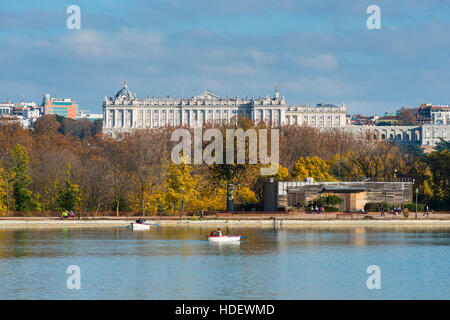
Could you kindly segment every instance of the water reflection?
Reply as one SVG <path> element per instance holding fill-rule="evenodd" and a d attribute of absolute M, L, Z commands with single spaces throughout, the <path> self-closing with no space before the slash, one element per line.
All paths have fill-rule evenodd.
<path fill-rule="evenodd" d="M 375 298 L 448 298 L 450 279 L 448 270 L 450 235 L 450 229 L 438 227 L 375 227 L 318 228 L 314 227 L 293 228 L 249 227 L 227 227 L 222 230 L 229 234 L 240 234 L 249 238 L 241 243 L 210 243 L 206 239 L 211 227 L 163 227 L 137 233 L 125 228 L 5 228 L 0 231 L 0 299 L 33 299 L 44 298 L 67 299 L 230 299 Z M 367 277 L 365 270 L 369 264 L 378 264 L 383 270 L 383 294 L 367 290 L 365 283 Z M 83 288 L 79 293 L 65 289 L 66 274 L 65 269 L 72 264 L 78 264 L 82 270 Z M 411 267 L 416 271 L 415 276 L 411 278 Z"/>

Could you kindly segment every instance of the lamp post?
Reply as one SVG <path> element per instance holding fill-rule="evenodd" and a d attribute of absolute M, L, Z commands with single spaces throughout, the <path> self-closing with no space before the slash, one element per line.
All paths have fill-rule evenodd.
<path fill-rule="evenodd" d="M 179 189 L 180 195 L 180 223 L 182 219 L 183 209 L 183 200 L 182 196 L 183 190 L 182 188 Z"/>
<path fill-rule="evenodd" d="M 416 195 L 416 203 L 415 214 L 415 218 L 417 221 L 417 217 L 418 201 L 418 195 L 419 189 L 417 188 L 415 189 Z"/>
<path fill-rule="evenodd" d="M 339 156 L 339 160 L 338 164 L 339 162 L 338 169 L 338 181 L 340 181 L 341 175 L 341 137 L 339 137 L 339 142 L 338 147 L 339 153 L 338 151 Z"/>

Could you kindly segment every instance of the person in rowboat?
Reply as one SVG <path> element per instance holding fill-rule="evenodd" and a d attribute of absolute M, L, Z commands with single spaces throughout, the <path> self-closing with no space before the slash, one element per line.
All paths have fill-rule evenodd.
<path fill-rule="evenodd" d="M 136 220 L 136 223 L 140 224 L 144 224 L 145 222 L 145 220 L 141 218 L 140 218 Z"/>
<path fill-rule="evenodd" d="M 218 230 L 216 232 L 216 236 L 222 236 L 222 234 L 220 228 L 218 228 Z"/>

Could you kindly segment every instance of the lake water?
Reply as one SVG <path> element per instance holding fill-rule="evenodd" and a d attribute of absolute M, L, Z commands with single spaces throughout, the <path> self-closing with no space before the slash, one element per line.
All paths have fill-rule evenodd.
<path fill-rule="evenodd" d="M 437 227 L 419 228 L 415 227 L 367 228 L 358 227 L 342 228 L 323 228 L 277 229 L 254 227 L 221 228 L 225 232 L 247 236 L 248 240 L 239 244 L 212 244 L 203 239 L 212 229 L 204 227 L 162 227 L 147 231 L 134 231 L 124 228 L 6 228 L 0 229 L 0 299 L 450 299 L 450 274 L 449 270 L 450 246 L 450 229 Z M 66 287 L 67 267 L 75 264 L 80 268 L 81 290 L 71 290 Z M 371 265 L 379 266 L 381 273 L 381 290 L 368 290 L 366 283 L 369 276 L 366 268 Z"/>

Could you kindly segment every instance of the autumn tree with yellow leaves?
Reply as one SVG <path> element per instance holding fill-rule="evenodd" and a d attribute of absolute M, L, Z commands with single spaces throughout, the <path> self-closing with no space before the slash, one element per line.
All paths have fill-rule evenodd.
<path fill-rule="evenodd" d="M 3 177 L 3 168 L 0 168 L 0 214 L 5 214 L 6 212 L 6 183 Z"/>
<path fill-rule="evenodd" d="M 335 179 L 330 172 L 330 167 L 328 163 L 317 156 L 311 157 L 313 158 L 307 157 L 301 157 L 296 163 L 292 171 L 292 176 L 300 180 L 311 177 L 316 181 L 335 181 Z"/>
<path fill-rule="evenodd" d="M 8 215 L 11 208 L 13 204 L 13 186 L 15 174 L 12 170 L 7 170 L 0 167 L 0 214 L 4 214 Z"/>
<path fill-rule="evenodd" d="M 255 201 L 261 202 L 264 182 L 269 178 L 281 181 L 311 177 L 318 181 L 352 180 L 373 177 L 381 181 L 389 181 L 397 177 L 407 177 L 415 180 L 414 188 L 419 187 L 419 201 L 425 201 L 435 210 L 448 208 L 449 199 L 448 142 L 436 147 L 437 151 L 428 154 L 412 153 L 401 149 L 393 143 L 377 140 L 372 136 L 362 137 L 340 130 L 322 130 L 300 125 L 279 125 L 280 141 L 279 172 L 272 176 L 261 176 L 261 165 L 248 165 L 249 141 L 245 144 L 245 164 L 194 164 L 169 164 L 172 145 L 170 138 L 174 128 L 167 127 L 148 130 L 135 130 L 112 138 L 95 130 L 83 130 L 85 124 L 73 121 L 70 128 L 55 117 L 42 117 L 29 129 L 0 120 L 0 196 L 0 211 L 35 211 L 41 209 L 42 213 L 59 210 L 58 193 L 55 182 L 63 185 L 66 164 L 71 163 L 71 181 L 78 186 L 81 200 L 78 207 L 84 211 L 99 213 L 113 211 L 117 214 L 128 211 L 144 214 L 157 213 L 159 205 L 170 214 L 180 208 L 180 186 L 183 190 L 184 208 L 186 212 L 224 210 L 227 202 L 227 183 L 235 185 L 235 199 L 238 206 L 248 205 L 255 206 Z M 225 136 L 226 129 L 269 128 L 265 123 L 256 124 L 246 120 L 230 124 L 205 124 L 204 129 L 215 127 Z M 205 148 L 211 142 L 203 140 Z"/>

